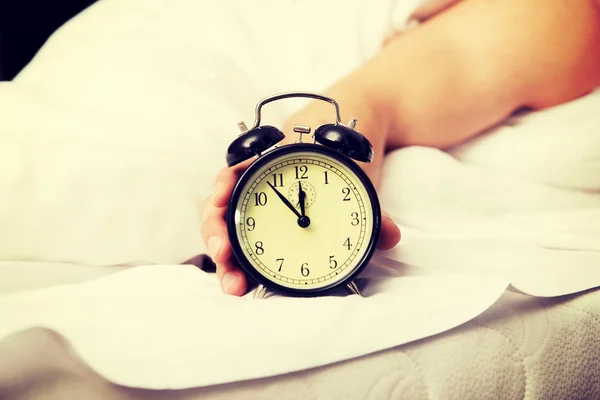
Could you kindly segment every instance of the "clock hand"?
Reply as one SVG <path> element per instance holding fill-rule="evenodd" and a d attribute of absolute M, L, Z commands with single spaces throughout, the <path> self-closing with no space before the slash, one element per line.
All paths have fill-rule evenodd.
<path fill-rule="evenodd" d="M 295 215 L 299 218 L 302 218 L 302 216 L 290 202 L 269 182 L 267 182 L 268 184 L 282 201 L 289 209 L 293 211 Z"/>
<path fill-rule="evenodd" d="M 306 194 L 303 190 L 300 181 L 298 181 L 299 189 L 298 196 L 299 194 L 299 202 L 301 211 L 301 215 L 303 218 L 306 214 L 305 213 L 305 202 Z"/>

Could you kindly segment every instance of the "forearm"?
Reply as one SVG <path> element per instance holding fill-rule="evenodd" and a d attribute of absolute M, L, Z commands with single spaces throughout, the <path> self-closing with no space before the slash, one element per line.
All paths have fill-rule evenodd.
<path fill-rule="evenodd" d="M 377 114 L 383 118 L 391 116 L 387 128 L 386 147 L 393 148 L 415 144 L 442 147 L 456 144 L 492 126 L 521 106 L 545 107 L 567 101 L 582 95 L 600 83 L 600 6 L 593 0 L 466 0 L 428 21 L 418 28 L 393 39 L 371 60 L 362 68 L 356 71 L 351 79 L 360 81 L 369 91 L 369 97 L 378 103 Z"/>

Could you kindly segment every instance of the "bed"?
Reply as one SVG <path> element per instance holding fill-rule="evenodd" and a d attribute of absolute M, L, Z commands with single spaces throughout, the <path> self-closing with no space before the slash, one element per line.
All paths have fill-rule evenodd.
<path fill-rule="evenodd" d="M 292 88 L 318 92 L 373 54 L 392 30 L 404 30 L 420 1 L 329 2 L 316 17 L 310 10 L 318 1 L 246 2 L 176 2 L 129 0 L 102 0 L 60 29 L 15 81 L 0 83 L 0 185 L 9 195 L 0 197 L 0 318 L 5 324 L 28 312 L 23 308 L 1 308 L 17 296 L 39 298 L 63 290 L 72 293 L 150 265 L 179 264 L 205 251 L 198 228 L 201 202 L 211 193 L 214 174 L 223 166 L 224 157 L 213 149 L 225 149 L 237 131 L 237 120 L 251 120 L 256 99 Z M 399 280 L 418 273 L 472 276 L 473 282 L 487 282 L 498 294 L 472 289 L 472 303 L 482 306 L 400 345 L 387 345 L 313 366 L 246 379 L 234 374 L 226 383 L 176 384 L 164 364 L 165 381 L 129 387 L 90 364 L 90 345 L 73 350 L 67 334 L 35 322 L 5 337 L 0 335 L 0 398 L 61 398 L 67 394 L 75 398 L 346 398 L 475 399 L 600 398 L 599 294 L 600 232 L 599 162 L 600 90 L 581 99 L 546 112 L 517 115 L 476 140 L 446 152 L 422 148 L 405 148 L 388 156 L 381 195 L 382 202 L 404 229 L 403 247 L 379 255 Z M 263 26 L 280 30 L 309 19 L 326 31 L 289 32 L 282 41 Z M 271 108 L 273 124 L 279 124 L 302 103 L 292 103 Z M 342 28 L 325 23 L 333 17 L 358 21 Z M 311 68 L 289 56 L 291 50 L 307 55 Z M 420 315 L 422 323 L 443 317 L 441 313 Z M 204 362 L 195 365 L 209 374 L 216 365 Z M 204 341 L 216 340 L 218 333 L 207 328 Z M 332 51 L 340 63 L 326 63 Z"/>
<path fill-rule="evenodd" d="M 551 298 L 533 297 L 508 291 L 487 311 L 463 325 L 436 336 L 369 355 L 312 369 L 267 378 L 179 390 L 148 390 L 125 387 L 111 383 L 91 369 L 78 357 L 60 334 L 44 328 L 33 328 L 22 331 L 0 342 L 0 398 L 35 398 L 195 399 L 329 399 L 333 398 L 366 399 L 591 399 L 600 398 L 599 334 L 600 314 L 600 292 L 592 290 L 582 294 Z"/>

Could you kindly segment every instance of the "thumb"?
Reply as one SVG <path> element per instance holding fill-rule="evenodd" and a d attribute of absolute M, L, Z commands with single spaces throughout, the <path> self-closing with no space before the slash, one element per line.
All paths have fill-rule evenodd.
<path fill-rule="evenodd" d="M 396 224 L 388 214 L 382 211 L 382 226 L 380 239 L 377 248 L 381 250 L 388 250 L 396 246 L 400 241 L 401 237 L 401 233 L 399 228 Z"/>

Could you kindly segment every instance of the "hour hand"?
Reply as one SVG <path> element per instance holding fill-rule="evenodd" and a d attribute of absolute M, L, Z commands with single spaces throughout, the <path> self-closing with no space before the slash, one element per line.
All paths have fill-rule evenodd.
<path fill-rule="evenodd" d="M 299 203 L 301 211 L 301 215 L 303 218 L 306 214 L 305 213 L 305 202 L 306 194 L 303 190 L 300 181 L 298 181 L 299 190 L 298 194 L 299 198 Z"/>
<path fill-rule="evenodd" d="M 298 218 L 302 218 L 302 216 L 292 204 L 288 201 L 286 197 L 281 194 L 270 182 L 267 182 L 268 184 L 287 207 L 294 212 L 294 213 Z"/>

